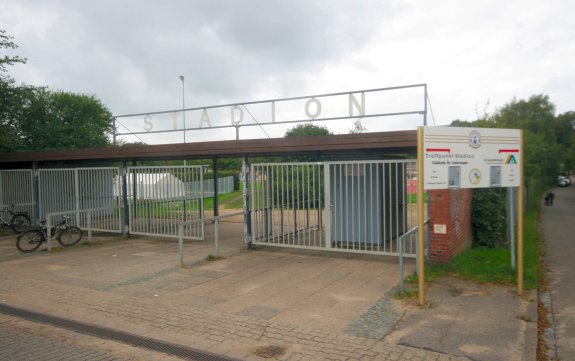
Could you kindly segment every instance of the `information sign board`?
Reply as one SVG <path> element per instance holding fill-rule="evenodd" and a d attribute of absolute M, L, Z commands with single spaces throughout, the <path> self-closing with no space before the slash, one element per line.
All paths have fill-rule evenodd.
<path fill-rule="evenodd" d="M 456 188 L 517 187 L 520 185 L 521 131 L 516 129 L 472 128 L 452 127 L 423 127 L 423 144 L 424 186 L 426 190 Z"/>

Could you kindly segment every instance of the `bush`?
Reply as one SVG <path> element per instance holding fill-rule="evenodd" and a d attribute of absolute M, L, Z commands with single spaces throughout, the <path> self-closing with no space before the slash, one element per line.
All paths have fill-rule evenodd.
<path fill-rule="evenodd" d="M 490 188 L 488 189 L 477 189 L 474 191 L 472 205 L 472 225 L 474 240 L 474 246 L 479 247 L 487 247 L 491 248 L 505 244 L 506 220 L 505 188 Z"/>

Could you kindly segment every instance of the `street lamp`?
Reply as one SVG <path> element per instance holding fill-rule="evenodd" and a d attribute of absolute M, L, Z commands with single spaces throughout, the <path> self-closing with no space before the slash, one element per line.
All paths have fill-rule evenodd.
<path fill-rule="evenodd" d="M 180 75 L 179 78 L 181 80 L 182 84 L 182 103 L 183 123 L 183 135 L 184 143 L 186 143 L 186 126 L 185 107 L 185 79 L 183 75 Z"/>

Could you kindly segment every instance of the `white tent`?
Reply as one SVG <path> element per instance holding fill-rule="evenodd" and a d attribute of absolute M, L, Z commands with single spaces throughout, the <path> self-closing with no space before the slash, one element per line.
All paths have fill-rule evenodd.
<path fill-rule="evenodd" d="M 186 199 L 186 190 L 185 183 L 176 177 L 169 173 L 133 173 L 126 176 L 127 194 L 129 198 L 133 198 L 135 193 L 138 199 Z M 121 182 L 116 181 L 115 194 L 116 196 L 120 196 L 122 192 L 120 186 Z M 136 187 L 134 187 L 134 178 L 135 182 Z"/>

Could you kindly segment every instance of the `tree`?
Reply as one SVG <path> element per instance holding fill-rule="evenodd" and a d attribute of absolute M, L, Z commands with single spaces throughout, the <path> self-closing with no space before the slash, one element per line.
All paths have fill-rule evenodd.
<path fill-rule="evenodd" d="M 575 111 L 570 111 L 565 113 L 558 115 L 556 119 L 555 131 L 558 144 L 565 150 L 565 155 L 564 162 L 561 166 L 561 171 L 565 173 L 575 169 Z"/>
<path fill-rule="evenodd" d="M 18 56 L 11 56 L 6 54 L 4 55 L 0 55 L 0 78 L 4 78 L 6 77 L 4 73 L 7 71 L 6 66 L 9 65 L 13 65 L 18 63 L 22 63 L 22 64 L 26 63 L 26 59 Z M 13 37 L 6 34 L 5 30 L 0 29 L 0 51 L 7 49 L 17 49 L 19 46 L 12 41 Z"/>
<path fill-rule="evenodd" d="M 493 114 L 471 122 L 458 120 L 452 122 L 451 126 L 503 128 L 518 128 L 524 130 L 524 181 L 530 191 L 530 196 L 538 196 L 546 187 L 555 185 L 556 177 L 561 171 L 571 170 L 575 164 L 575 112 L 568 112 L 555 117 L 555 107 L 547 95 L 535 95 L 526 100 L 519 100 L 514 99 Z M 474 193 L 472 206 L 473 214 L 474 244 L 491 247 L 500 244 L 504 236 L 505 229 L 503 220 L 505 219 L 504 195 L 497 189 L 476 189 Z"/>
<path fill-rule="evenodd" d="M 72 93 L 60 91 L 54 92 L 45 87 L 21 86 L 6 86 L 5 82 L 0 88 L 1 95 L 6 95 L 0 106 L 0 128 L 3 132 L 0 151 L 4 152 L 27 151 L 37 151 L 55 149 L 101 147 L 111 145 L 108 136 L 113 130 L 113 118 L 111 113 L 98 99 L 93 96 Z"/>
<path fill-rule="evenodd" d="M 292 137 L 315 136 L 319 136 L 334 135 L 327 128 L 323 126 L 319 126 L 309 123 L 299 124 L 295 127 L 288 130 L 285 134 L 286 138 Z"/>
<path fill-rule="evenodd" d="M 518 128 L 526 131 L 540 134 L 544 134 L 544 137 L 547 142 L 556 142 L 555 126 L 556 122 L 555 113 L 555 107 L 547 95 L 533 95 L 527 100 L 513 100 L 498 111 L 493 118 L 497 127 L 504 128 Z"/>
<path fill-rule="evenodd" d="M 72 148 L 99 147 L 110 145 L 108 135 L 113 129 L 113 118 L 111 112 L 93 95 L 76 94 L 63 91 L 52 91 L 45 87 L 37 87 L 24 85 L 16 86 L 14 80 L 4 74 L 7 66 L 27 61 L 19 56 L 0 55 L 0 152 L 31 151 Z M 0 50 L 18 48 L 10 36 L 6 35 L 5 30 L 0 30 Z"/>
<path fill-rule="evenodd" d="M 353 123 L 353 126 L 349 131 L 350 134 L 358 134 L 367 131 L 367 129 L 362 123 L 360 119 L 356 119 Z"/>

